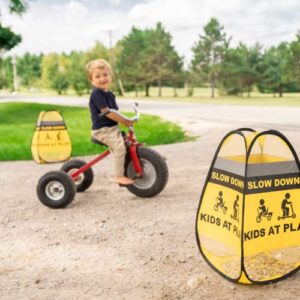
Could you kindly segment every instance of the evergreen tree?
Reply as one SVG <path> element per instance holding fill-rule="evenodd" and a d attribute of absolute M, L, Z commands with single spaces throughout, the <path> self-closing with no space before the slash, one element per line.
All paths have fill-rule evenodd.
<path fill-rule="evenodd" d="M 232 94 L 241 94 L 246 91 L 249 98 L 250 97 L 250 93 L 254 85 L 258 83 L 260 78 L 260 74 L 259 70 L 261 61 L 261 47 L 258 43 L 253 47 L 248 47 L 241 43 L 237 48 L 227 50 L 225 55 L 220 74 L 219 82 L 221 86 L 227 93 Z"/>
<path fill-rule="evenodd" d="M 182 75 L 182 66 L 183 64 L 182 59 L 177 53 L 172 45 L 172 38 L 170 34 L 166 32 L 161 23 L 157 23 L 156 27 L 147 31 L 146 34 L 146 45 L 145 56 L 147 57 L 146 64 L 147 84 L 157 84 L 159 88 L 159 92 L 158 96 L 160 97 L 162 93 L 161 92 L 162 84 L 168 81 L 178 81 L 180 78 L 180 72 Z"/>
<path fill-rule="evenodd" d="M 284 91 L 288 91 L 291 86 L 293 82 L 292 73 L 292 55 L 289 43 L 282 42 L 278 47 L 272 47 L 265 52 L 262 59 L 261 69 L 262 79 L 258 86 L 259 90 L 262 92 L 269 92 L 278 93 L 281 98 Z"/>
<path fill-rule="evenodd" d="M 133 27 L 128 35 L 126 36 L 120 41 L 119 46 L 121 50 L 116 60 L 116 70 L 117 76 L 121 79 L 123 84 L 125 88 L 129 90 L 134 89 L 136 93 L 136 97 L 138 94 L 138 90 L 141 85 L 145 84 L 146 80 L 145 68 L 146 60 L 145 52 L 146 44 L 145 32 L 134 27 Z"/>
<path fill-rule="evenodd" d="M 242 94 L 244 89 L 241 75 L 243 67 L 243 57 L 241 52 L 239 48 L 229 48 L 226 52 L 219 76 L 219 87 L 220 91 L 224 91 L 226 93 L 231 95 L 235 95 Z"/>
<path fill-rule="evenodd" d="M 204 26 L 204 35 L 200 35 L 199 40 L 196 44 L 192 49 L 194 54 L 192 61 L 192 70 L 198 75 L 199 79 L 204 81 L 209 82 L 211 89 L 211 97 L 214 98 L 215 96 L 215 89 L 217 85 L 218 77 L 221 71 L 221 67 L 223 62 L 225 53 L 229 46 L 230 38 L 226 38 L 226 33 L 224 33 L 224 27 L 220 25 L 219 21 L 215 18 L 213 18 Z"/>
<path fill-rule="evenodd" d="M 296 40 L 292 41 L 290 45 L 291 53 L 292 57 L 291 58 L 291 71 L 292 77 L 294 80 L 296 84 L 297 91 L 300 91 L 300 32 L 298 32 L 298 33 L 296 36 Z"/>
<path fill-rule="evenodd" d="M 149 96 L 149 89 L 151 85 L 157 85 L 159 88 L 159 96 L 161 96 L 161 88 L 163 83 L 171 82 L 177 86 L 182 82 L 182 66 L 183 64 L 182 59 L 177 53 L 171 43 L 172 41 L 171 35 L 165 31 L 161 23 L 158 23 L 155 28 L 152 29 L 140 30 L 133 27 L 131 31 L 121 42 L 121 52 L 117 62 L 117 66 L 118 72 L 126 87 L 130 87 L 135 88 L 137 94 L 138 87 L 145 85 L 146 96 Z"/>

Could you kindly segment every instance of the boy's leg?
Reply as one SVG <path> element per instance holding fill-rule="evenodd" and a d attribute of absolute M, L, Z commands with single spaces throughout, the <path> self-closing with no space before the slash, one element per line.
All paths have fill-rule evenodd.
<path fill-rule="evenodd" d="M 117 178 L 118 177 L 124 176 L 124 166 L 125 162 L 126 148 L 124 142 L 124 140 L 118 127 L 119 126 L 115 126 L 111 128 L 111 132 L 109 136 L 109 146 L 114 157 L 115 168 L 115 172 Z"/>
<path fill-rule="evenodd" d="M 131 184 L 134 182 L 131 180 L 127 180 L 127 179 L 124 175 L 124 169 L 126 149 L 123 138 L 121 132 L 118 127 L 119 126 L 115 126 L 113 127 L 105 127 L 94 133 L 94 137 L 108 146 L 114 157 L 115 172 L 117 179 L 122 178 L 117 182 L 124 184 Z"/>

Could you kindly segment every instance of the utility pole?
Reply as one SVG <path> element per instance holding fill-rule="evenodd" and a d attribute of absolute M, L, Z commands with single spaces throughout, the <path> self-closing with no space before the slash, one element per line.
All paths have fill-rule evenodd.
<path fill-rule="evenodd" d="M 12 58 L 13 74 L 13 86 L 14 92 L 17 92 L 19 87 L 18 84 L 17 66 L 17 60 L 15 54 Z"/>
<path fill-rule="evenodd" d="M 109 29 L 108 31 L 109 41 L 109 64 L 112 66 L 114 66 L 114 62 L 113 45 L 113 33 L 119 31 L 117 30 L 113 30 Z M 122 82 L 123 81 L 119 78 L 117 78 L 117 82 L 120 90 L 121 95 L 124 96 L 125 93 L 124 90 Z"/>
<path fill-rule="evenodd" d="M 112 30 L 108 30 L 109 40 L 109 49 L 112 49 L 112 39 L 113 31 Z"/>
<path fill-rule="evenodd" d="M 108 32 L 109 42 L 109 62 L 112 66 L 114 63 L 113 48 L 113 33 L 117 32 L 119 30 L 112 30 L 110 29 L 106 32 Z"/>

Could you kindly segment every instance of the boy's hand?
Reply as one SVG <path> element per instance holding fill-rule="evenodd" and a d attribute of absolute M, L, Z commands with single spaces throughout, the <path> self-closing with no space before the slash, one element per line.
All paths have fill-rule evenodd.
<path fill-rule="evenodd" d="M 129 127 L 133 125 L 134 121 L 127 120 L 123 120 L 125 121 L 124 124 L 126 127 Z"/>
<path fill-rule="evenodd" d="M 127 127 L 128 127 L 132 126 L 134 122 L 133 120 L 129 120 L 125 118 L 119 114 L 118 114 L 114 112 L 111 111 L 105 116 L 117 122 L 122 124 Z M 107 112 L 107 110 L 101 110 L 101 112 Z"/>

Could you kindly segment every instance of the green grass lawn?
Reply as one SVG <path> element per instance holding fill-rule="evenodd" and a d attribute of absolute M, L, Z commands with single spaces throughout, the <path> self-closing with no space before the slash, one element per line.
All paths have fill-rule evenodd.
<path fill-rule="evenodd" d="M 84 108 L 64 106 L 49 105 L 28 103 L 2 103 L 0 106 L 0 161 L 11 160 L 27 160 L 32 159 L 31 152 L 31 143 L 36 121 L 41 110 L 57 110 L 61 112 L 64 118 L 71 138 L 73 150 L 71 156 L 78 156 L 83 155 L 96 154 L 105 149 L 90 142 L 90 137 L 91 125 L 90 116 L 88 108 Z M 149 145 L 167 144 L 185 141 L 189 139 L 181 128 L 176 124 L 163 120 L 156 116 L 146 115 L 142 114 L 140 119 L 135 128 L 136 135 L 139 141 Z M 129 117 L 134 114 L 126 113 Z"/>

